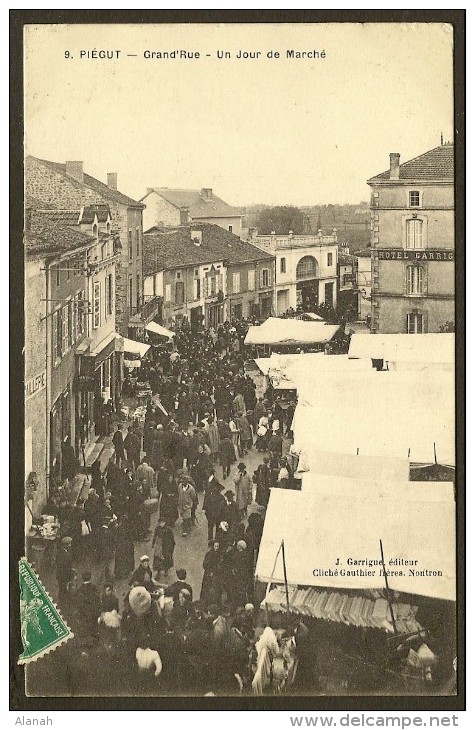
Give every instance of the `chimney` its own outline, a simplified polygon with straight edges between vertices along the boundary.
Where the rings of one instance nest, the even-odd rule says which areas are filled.
[[[400,153],[390,153],[390,179],[399,179],[400,163]]]
[[[202,197],[206,199],[207,200],[211,200],[213,196],[213,190],[210,188],[202,188],[201,193]]]
[[[189,216],[190,208],[186,206],[182,206],[180,209],[180,225],[188,225],[189,223]]]
[[[117,173],[107,173],[107,186],[112,190],[117,190]]]
[[[83,161],[66,161],[66,174],[71,177],[82,183],[83,181]]]

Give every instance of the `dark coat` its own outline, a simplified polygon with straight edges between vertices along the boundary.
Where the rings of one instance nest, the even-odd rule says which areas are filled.
[[[64,584],[73,580],[74,577],[72,557],[70,552],[61,547],[56,556],[56,576],[59,584]]]
[[[223,509],[225,503],[225,499],[221,492],[220,486],[213,486],[211,489],[206,491],[203,506],[203,511],[205,512],[208,522],[217,522]]]

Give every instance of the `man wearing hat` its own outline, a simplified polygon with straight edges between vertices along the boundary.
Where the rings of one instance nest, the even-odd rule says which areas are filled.
[[[150,593],[154,593],[156,586],[153,580],[152,569],[150,565],[150,559],[148,555],[143,555],[140,559],[140,564],[133,572],[129,581],[129,585],[142,586]]]
[[[220,514],[224,504],[225,500],[222,494],[224,487],[219,483],[214,474],[209,476],[203,504],[203,511],[205,512],[208,523],[208,541],[212,540],[215,535],[215,531],[219,522]]]
[[[58,584],[58,601],[64,603],[67,601],[69,585],[74,579],[74,574],[72,557],[71,552],[72,538],[69,536],[64,536],[61,541],[61,546],[56,557],[56,576]]]

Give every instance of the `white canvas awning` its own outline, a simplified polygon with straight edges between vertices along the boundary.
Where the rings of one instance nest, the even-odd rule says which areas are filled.
[[[307,477],[309,472],[313,475],[330,475],[358,479],[370,479],[409,482],[410,472],[410,463],[408,458],[401,458],[384,455],[360,455],[321,451],[314,442],[308,441],[305,447],[300,453],[296,476],[303,476],[303,483],[308,483]]]
[[[317,385],[316,379],[321,373],[348,372],[355,372],[361,370],[372,370],[372,359],[361,359],[349,360],[347,355],[326,355],[322,353],[282,354],[272,353],[268,374],[273,387],[277,389],[295,389],[299,390],[301,385],[311,381]]]
[[[266,345],[301,345],[322,344],[330,341],[340,328],[340,325],[333,325],[322,322],[275,318],[270,317],[262,325],[249,328],[243,344]]]
[[[323,451],[376,456],[394,456],[409,460],[413,463],[455,465],[455,385],[453,372],[438,371],[404,372],[380,372],[369,370],[352,373],[321,373],[318,382],[308,379],[299,389],[299,402],[295,412],[293,426],[295,447],[299,450],[309,450],[313,448]]]
[[[402,575],[389,575],[388,580],[392,590],[439,599],[455,601],[456,597],[455,503],[445,498],[449,487],[444,483],[428,483],[425,497],[415,498],[419,485],[411,483],[403,487],[397,482],[393,490],[387,482],[384,491],[373,494],[370,486],[359,480],[341,480],[339,488],[335,490],[335,481],[322,476],[313,488],[300,491],[272,489],[256,568],[256,579],[265,582],[284,582],[282,560],[275,557],[283,539],[285,546],[287,580],[292,585],[331,587],[350,590],[384,589],[385,581],[381,569],[380,538],[383,544],[386,570],[401,571]],[[375,560],[376,566],[356,565],[355,561]],[[429,497],[429,488],[434,496],[440,491],[444,495],[439,499]],[[414,489],[414,498],[406,499],[407,492]],[[402,488],[403,499],[396,495]],[[405,565],[401,560],[414,563]]]
[[[366,358],[381,359],[386,362],[399,363],[399,370],[403,363],[418,364],[422,367],[428,364],[439,364],[454,365],[455,359],[455,335],[451,333],[429,333],[425,334],[352,334],[348,354],[348,358]]]
[[[150,332],[170,339],[174,337],[174,333],[157,323],[153,321],[146,325],[145,329]]]
[[[123,348],[124,352],[136,355],[142,358],[147,353],[151,346],[128,338],[123,337]]]

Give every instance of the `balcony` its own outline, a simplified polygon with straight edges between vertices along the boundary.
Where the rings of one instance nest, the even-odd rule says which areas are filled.
[[[127,307],[130,314],[129,326],[143,326],[147,324],[155,317],[159,310],[159,307],[162,301],[162,298],[158,296],[146,297],[146,300],[141,305],[134,307]]]

